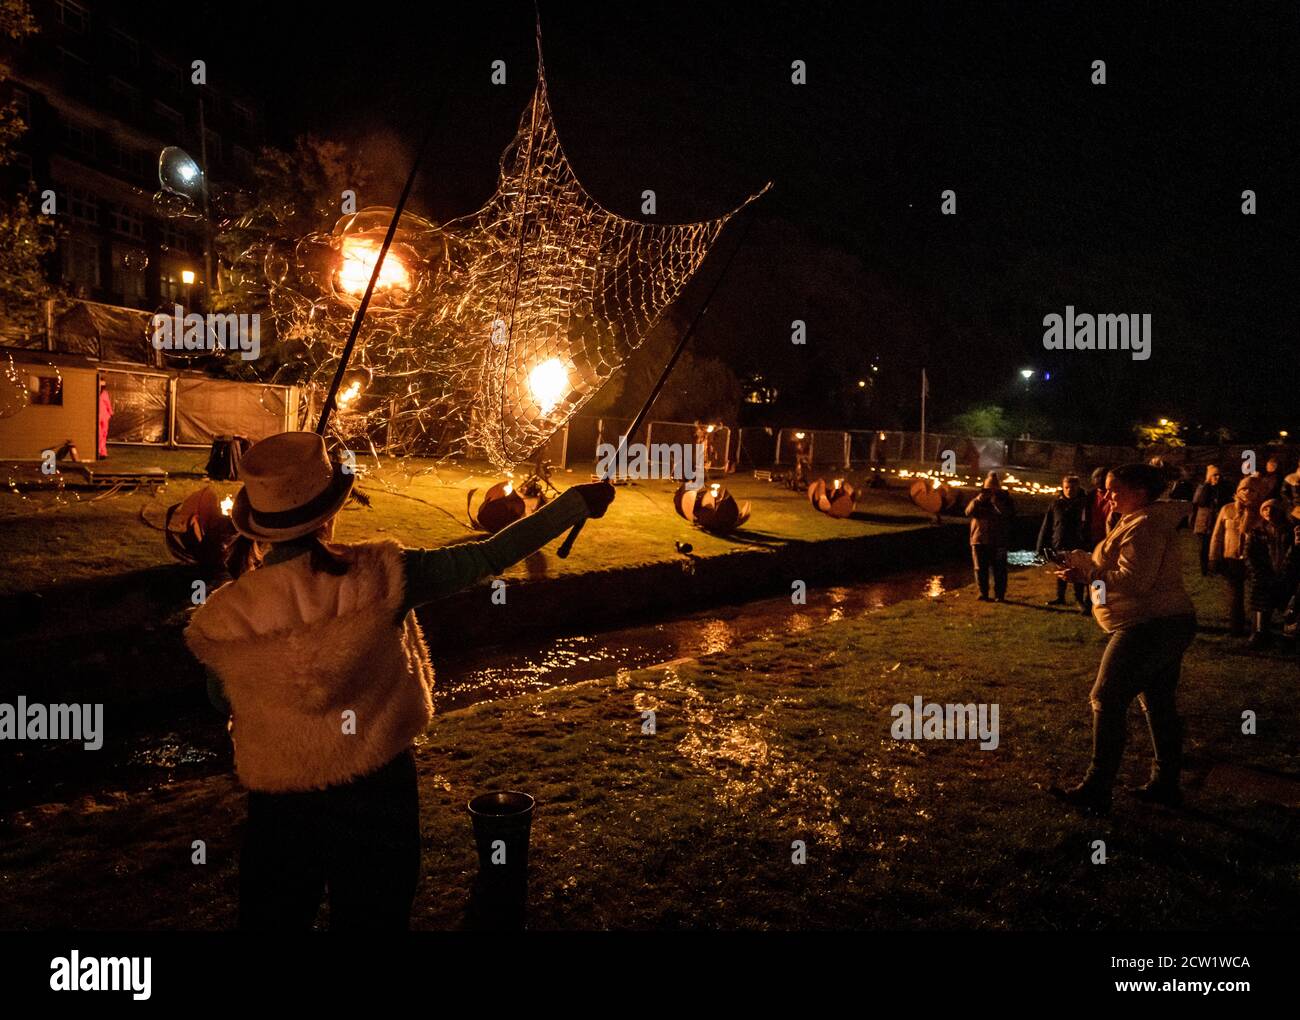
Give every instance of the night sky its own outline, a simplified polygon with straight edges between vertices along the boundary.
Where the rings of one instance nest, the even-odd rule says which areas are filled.
[[[1046,413],[1062,439],[1128,438],[1133,421],[1167,416],[1257,439],[1300,430],[1294,298],[1294,206],[1300,16],[1293,4],[1045,4],[559,3],[540,4],[546,64],[558,130],[579,177],[603,206],[638,218],[641,191],[655,189],[662,222],[715,217],[772,179],[776,188],[754,209],[755,225],[696,339],[700,352],[727,358],[740,374],[760,370],[782,388],[781,421],[839,416],[822,396],[880,365],[874,404],[860,409],[855,425],[917,427],[920,366],[931,377],[931,427],[980,402]],[[353,8],[239,2],[137,5],[178,47],[206,58],[212,82],[228,75],[261,99],[274,142],[308,131],[353,141],[391,171],[392,194],[361,195],[362,204],[392,204],[412,147],[432,116],[438,130],[413,210],[439,220],[473,211],[493,192],[498,159],[531,93],[535,71],[532,4],[486,0],[460,4],[372,3]],[[1153,357],[1138,363],[1124,351],[1047,353],[1042,347],[1043,317],[1070,304],[1091,313],[1152,313]],[[715,253],[682,303],[688,313],[724,257]],[[1242,216],[1240,195],[1247,187],[1258,193],[1258,215]],[[789,343],[793,319],[808,323],[807,346]],[[506,60],[509,84],[490,84],[490,63]],[[956,191],[957,216],[940,215],[940,192]],[[789,82],[794,59],[807,61],[808,85]],[[1107,85],[1089,84],[1095,59],[1106,60]],[[1019,379],[1022,366],[1040,372],[1029,388]]]

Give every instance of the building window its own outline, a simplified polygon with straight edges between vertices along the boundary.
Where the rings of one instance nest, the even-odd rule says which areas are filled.
[[[74,292],[78,290],[89,292],[97,290],[100,285],[100,254],[98,244],[91,240],[74,237],[65,240],[62,246],[62,274],[64,282],[73,286]]]
[[[98,198],[93,192],[73,186],[67,186],[66,191],[67,213],[73,220],[90,225],[99,225],[99,217]]]
[[[175,304],[184,302],[188,289],[181,278],[179,271],[164,271],[160,276],[160,293],[164,302]]]
[[[115,53],[122,62],[132,67],[138,67],[140,60],[140,50],[138,41],[133,37],[120,30],[114,30],[111,36],[112,46]]]
[[[110,140],[109,145],[109,161],[111,165],[127,174],[137,177],[144,177],[148,172],[148,156],[145,152],[130,145],[116,140]]]
[[[174,224],[164,221],[161,225],[161,240],[164,247],[173,251],[189,254],[193,249],[190,237],[180,230]]]
[[[222,163],[222,142],[220,136],[211,130],[205,132],[205,136],[208,164],[215,165]]]
[[[146,296],[145,266],[147,265],[147,258],[143,250],[114,245],[112,259],[112,290],[127,303],[144,301]]]
[[[256,124],[256,116],[253,110],[247,106],[238,102],[231,102],[231,114],[240,129],[249,133],[254,132]]]
[[[59,23],[66,28],[76,32],[83,33],[87,31],[89,20],[89,14],[88,9],[71,0],[56,0]]]
[[[114,231],[129,237],[142,240],[144,236],[144,221],[142,215],[122,204],[113,203],[108,206],[109,216],[109,224]]]
[[[33,405],[44,405],[61,406],[63,402],[63,394],[62,379],[56,375],[41,375],[33,374],[28,376],[28,385],[29,403]]]
[[[139,90],[127,83],[115,77],[110,77],[109,84],[113,105],[117,112],[132,117],[138,116],[140,111],[140,94]]]
[[[63,140],[66,147],[73,152],[83,156],[94,157],[96,153],[95,131],[89,125],[73,120],[68,119],[63,122]]]
[[[169,144],[175,144],[181,141],[184,133],[184,122],[180,113],[171,107],[155,100],[154,111],[159,120],[166,126],[166,130],[170,132]]]
[[[64,75],[66,87],[79,96],[88,96],[93,90],[93,84],[91,70],[89,63],[81,57],[66,48],[60,47],[59,51],[61,68]]]
[[[161,90],[173,94],[181,91],[182,81],[180,70],[177,65],[161,57],[155,57],[154,64],[154,69],[157,81]]]

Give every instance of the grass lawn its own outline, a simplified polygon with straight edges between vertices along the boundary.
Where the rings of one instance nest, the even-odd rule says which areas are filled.
[[[556,576],[675,560],[674,540],[691,541],[698,556],[711,556],[734,552],[741,544],[779,544],[793,539],[812,540],[849,537],[924,525],[929,518],[908,501],[904,490],[865,490],[859,519],[837,521],[812,511],[803,496],[747,476],[733,476],[724,483],[738,500],[751,500],[754,513],[746,529],[729,539],[713,537],[689,525],[673,511],[674,482],[646,481],[622,487],[606,518],[582,537],[567,560],[548,556],[542,576]],[[102,495],[94,492],[37,492],[0,494],[0,545],[6,549],[6,565],[0,572],[0,595],[102,578],[172,563],[159,531],[146,525],[140,515],[160,526],[166,509],[207,483],[223,496],[238,491],[238,483],[211,483],[196,477],[172,477],[162,489]],[[469,489],[486,487],[501,479],[482,465],[447,466],[415,461],[385,461],[383,469],[358,481],[371,502],[369,509],[351,503],[341,515],[335,538],[346,543],[387,535],[411,546],[435,546],[483,536],[467,527],[466,502]],[[97,464],[104,469],[160,466],[171,472],[201,473],[208,453],[200,450],[170,451],[114,448],[114,456]],[[558,490],[590,479],[590,467],[582,465],[552,477]],[[516,567],[504,576],[538,576],[534,565]],[[361,462],[373,472],[374,462]]]
[[[530,924],[536,928],[819,927],[1105,929],[1293,928],[1300,909],[1296,672],[1295,657],[1247,653],[1224,635],[1218,583],[1188,575],[1204,628],[1187,659],[1181,696],[1190,736],[1187,810],[1145,809],[1120,793],[1112,819],[1090,820],[1059,807],[1045,792],[1051,780],[1080,775],[1089,747],[1087,692],[1103,645],[1097,626],[1077,613],[1044,608],[1051,581],[1042,570],[1013,574],[1009,605],[977,603],[968,588],[714,656],[473,707],[437,718],[419,745],[426,855],[414,926],[455,929],[462,921],[476,862],[464,804],[488,788],[519,788],[535,794]],[[0,924],[10,928],[229,927],[234,921],[240,792],[226,776],[27,810],[11,819],[0,838]],[[981,752],[974,741],[893,741],[889,707],[918,695],[935,702],[997,702],[1002,736],[997,750]],[[1143,780],[1149,754],[1135,712],[1122,783]],[[196,838],[208,844],[207,865],[189,863]],[[656,712],[657,735],[643,737],[641,712]],[[807,842],[807,864],[790,863],[794,840]],[[1246,709],[1258,716],[1258,735],[1240,732]],[[1106,864],[1091,863],[1096,840],[1105,841]]]

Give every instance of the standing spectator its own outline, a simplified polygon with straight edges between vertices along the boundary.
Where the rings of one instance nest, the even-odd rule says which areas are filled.
[[[1261,502],[1282,497],[1284,474],[1281,467],[1281,458],[1279,454],[1270,454],[1266,461],[1265,470],[1262,474],[1262,484],[1263,494]]]
[[[106,383],[101,379],[99,383],[98,406],[98,439],[97,458],[104,458],[108,457],[107,442],[110,421],[113,414],[113,407]]]
[[[1248,599],[1253,633],[1248,645],[1253,648],[1265,647],[1269,642],[1273,610],[1285,608],[1294,585],[1288,585],[1293,568],[1293,530],[1281,499],[1269,499],[1260,507],[1260,521],[1247,534],[1245,540],[1245,558]]]
[[[1187,514],[1186,504],[1156,500],[1166,485],[1162,473],[1151,465],[1132,465],[1114,469],[1107,481],[1107,491],[1120,519],[1093,553],[1072,552],[1061,575],[1070,582],[1102,583],[1104,592],[1094,609],[1094,618],[1109,637],[1090,696],[1093,713],[1093,752],[1084,780],[1071,788],[1051,787],[1053,796],[1090,812],[1107,813],[1111,804],[1111,791],[1123,757],[1129,704],[1137,697],[1146,715],[1153,751],[1151,781],[1133,792],[1142,800],[1174,806],[1182,801],[1179,783],[1182,763],[1183,728],[1175,702],[1183,657],[1196,632],[1196,617],[1182,580],[1176,524]]]
[[[1221,507],[1228,503],[1230,498],[1227,486],[1222,478],[1220,468],[1216,465],[1210,465],[1206,467],[1205,480],[1198,486],[1192,499],[1193,505],[1193,533],[1197,536],[1201,574],[1205,577],[1209,571],[1209,554],[1211,535]]]
[[[1286,505],[1289,513],[1295,511],[1300,505],[1300,466],[1298,469],[1285,476],[1282,487],[1282,498]]]
[[[1054,501],[1044,517],[1035,550],[1041,555],[1047,550],[1065,552],[1080,549],[1091,549],[1088,515],[1090,503],[1077,476],[1069,475],[1062,479],[1062,495]],[[1078,581],[1073,585],[1076,601],[1086,615],[1090,610],[1090,601],[1086,594],[1086,585]],[[1064,605],[1067,582],[1057,578],[1056,597],[1047,605]]]
[[[1098,467],[1092,472],[1090,477],[1093,487],[1088,495],[1089,503],[1088,515],[1090,544],[1094,547],[1105,538],[1109,526],[1105,484],[1109,471],[1108,467]]]
[[[1013,499],[1001,488],[1000,477],[996,472],[990,472],[984,482],[982,490],[966,507],[965,515],[971,519],[970,540],[975,576],[980,592],[979,601],[989,601],[989,573],[993,573],[994,591],[997,602],[1004,602],[1007,588],[1008,570],[1007,560],[1011,530],[1015,512]]]
[[[1184,502],[1190,501],[1193,497],[1195,486],[1191,479],[1191,471],[1185,466],[1180,466],[1176,468],[1169,467],[1165,469],[1172,477],[1162,499]]]
[[[1228,581],[1230,598],[1229,615],[1230,634],[1243,637],[1246,633],[1245,598],[1245,537],[1258,520],[1258,509],[1256,475],[1241,479],[1237,487],[1233,501],[1220,509],[1211,537],[1209,552],[1209,563],[1211,571],[1222,576]]]

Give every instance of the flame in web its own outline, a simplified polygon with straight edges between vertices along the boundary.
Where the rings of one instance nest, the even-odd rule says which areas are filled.
[[[537,84],[515,137],[502,155],[496,192],[478,212],[440,225],[404,212],[349,364],[372,378],[366,410],[348,408],[345,441],[363,435],[397,455],[484,456],[500,468],[526,462],[622,366],[694,274],[731,216],[766,191],[766,187],[720,218],[696,223],[665,225],[628,220],[602,208],[580,184],[560,144],[549,103],[539,37]],[[325,393],[393,212],[378,206],[342,218],[331,232],[308,235],[298,242],[290,259],[279,252],[264,253],[263,265],[279,336],[299,344],[313,384]]]

